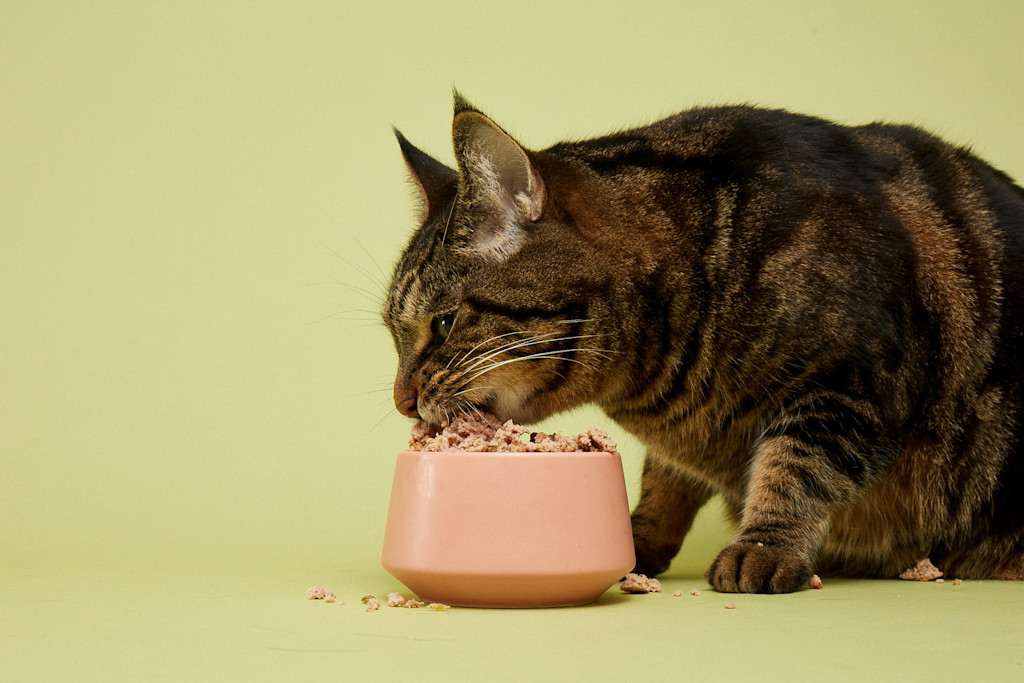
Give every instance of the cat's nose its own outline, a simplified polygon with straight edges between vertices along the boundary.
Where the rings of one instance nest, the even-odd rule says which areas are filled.
[[[399,379],[395,381],[393,395],[396,408],[399,412],[408,417],[414,418],[418,418],[419,414],[417,408],[417,386],[411,382],[408,383]]]
[[[414,396],[405,398],[399,402],[396,401],[397,410],[404,415],[413,418],[418,418],[419,416],[417,409],[417,401],[415,395]]]

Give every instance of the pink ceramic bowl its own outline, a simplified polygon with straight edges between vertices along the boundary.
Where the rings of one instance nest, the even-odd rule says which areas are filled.
[[[592,602],[634,567],[635,559],[621,459],[617,453],[533,453],[407,452],[398,453],[383,548],[382,566],[425,601],[476,607],[539,607],[577,605]]]

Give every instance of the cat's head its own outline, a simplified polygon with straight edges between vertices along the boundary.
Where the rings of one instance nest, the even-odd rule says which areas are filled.
[[[393,396],[398,410],[438,425],[462,413],[488,411],[505,420],[532,421],[595,399],[596,386],[612,353],[608,348],[603,325],[608,314],[594,290],[608,286],[608,276],[555,193],[564,182],[544,154],[526,150],[496,124],[457,95],[453,134],[457,171],[426,155],[396,132],[403,156],[424,201],[423,221],[396,266],[382,315],[400,355]]]

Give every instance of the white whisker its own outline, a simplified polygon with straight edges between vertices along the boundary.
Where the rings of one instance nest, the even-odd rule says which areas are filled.
[[[468,356],[482,346],[492,341],[513,335],[528,334],[526,331],[514,331],[499,335],[493,336],[479,343],[463,354],[459,364],[465,361]],[[453,353],[453,356],[446,367],[446,370],[451,364],[455,359],[456,357]]]
[[[509,342],[487,352],[473,359],[472,363],[462,371],[469,372],[481,364],[502,353],[511,351],[528,346],[554,340],[543,339],[555,333],[545,333],[524,339]]]
[[[539,352],[525,356],[507,359],[501,361],[497,361],[472,376],[465,384],[469,384],[481,376],[495,369],[512,363],[545,358],[553,358],[564,361],[578,364],[593,369],[593,367],[584,361],[564,356],[563,354],[584,350],[600,354],[604,353],[604,350],[590,349],[558,349],[556,350]]]

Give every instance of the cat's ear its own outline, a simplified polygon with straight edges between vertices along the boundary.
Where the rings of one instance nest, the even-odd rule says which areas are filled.
[[[429,218],[454,197],[458,179],[458,173],[412,145],[398,130],[394,129],[404,160],[412,178],[421,192],[425,205],[425,216]]]
[[[453,138],[457,160],[461,174],[475,200],[481,204],[490,204],[501,212],[511,211],[531,221],[538,221],[543,213],[545,198],[544,184],[527,151],[489,118],[473,108],[456,91],[456,111],[453,124]]]

